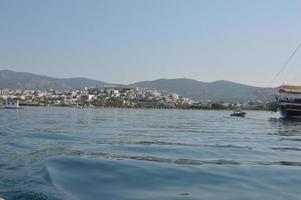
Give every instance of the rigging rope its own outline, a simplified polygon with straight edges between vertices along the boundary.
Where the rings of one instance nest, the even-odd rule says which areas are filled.
[[[273,83],[274,81],[281,73],[287,66],[291,60],[297,52],[301,46],[301,43],[300,43],[293,52],[290,56],[288,60],[286,62],[282,67],[280,70],[272,80]]]

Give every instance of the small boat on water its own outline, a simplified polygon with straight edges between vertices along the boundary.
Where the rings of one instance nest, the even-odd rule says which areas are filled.
[[[245,117],[246,113],[247,112],[238,111],[234,111],[234,112],[230,114],[230,116],[241,117]]]

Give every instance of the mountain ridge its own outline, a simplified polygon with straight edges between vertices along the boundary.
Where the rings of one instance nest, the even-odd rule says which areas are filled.
[[[181,79],[159,79],[151,81],[143,81],[132,84],[143,88],[155,89],[164,90],[177,93],[183,96],[188,97],[195,100],[209,100],[216,101],[237,102],[256,101],[258,100],[267,101],[271,99],[274,88],[267,88],[252,86],[244,84],[237,83],[230,81],[221,80],[209,82],[203,82],[195,80],[183,78]]]
[[[267,88],[252,86],[244,84],[232,82],[233,81],[220,80],[209,82],[204,82],[192,79],[184,78],[177,78],[171,79],[161,78],[161,79],[142,81],[123,86],[133,87],[137,86],[142,88],[153,89],[164,91],[173,92],[185,97],[195,100],[201,100],[206,101],[210,100],[215,101],[238,102],[255,101],[260,100],[265,101],[270,99],[272,94],[273,88]],[[76,89],[80,89],[86,87],[100,87],[116,85],[121,85],[119,84],[113,84],[87,78],[55,78],[48,76],[25,72],[17,72],[10,70],[0,70],[0,88],[19,89],[38,89],[42,90],[51,89],[61,90]]]
[[[17,72],[10,70],[0,70],[0,88],[19,89],[38,89],[42,90],[51,89],[64,90],[80,88],[87,86],[100,86],[109,85],[109,83],[104,82],[86,78],[55,78],[48,76],[25,72]]]

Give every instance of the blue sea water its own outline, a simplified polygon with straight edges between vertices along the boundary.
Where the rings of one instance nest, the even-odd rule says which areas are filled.
[[[171,200],[222,199],[290,199],[288,200],[301,199],[301,121],[283,120],[277,115],[266,112],[248,112],[245,118],[230,117],[227,111],[152,110],[134,109],[91,109],[27,107],[21,110],[0,110],[0,196],[8,200],[51,200],[74,199],[93,200],[97,199],[114,200],[141,200],[167,199]]]

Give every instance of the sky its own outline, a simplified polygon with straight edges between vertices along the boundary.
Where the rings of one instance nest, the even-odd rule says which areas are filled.
[[[296,55],[288,66],[275,81],[271,82],[301,40],[301,0],[142,0],[0,0],[0,69],[7,69],[16,71],[29,72],[61,78],[70,77],[85,77],[113,83],[120,83],[124,84],[144,80],[152,80],[162,78],[189,78],[209,82],[217,80],[228,80],[251,85],[268,87],[278,85],[284,82],[291,84],[301,84],[301,49]]]

